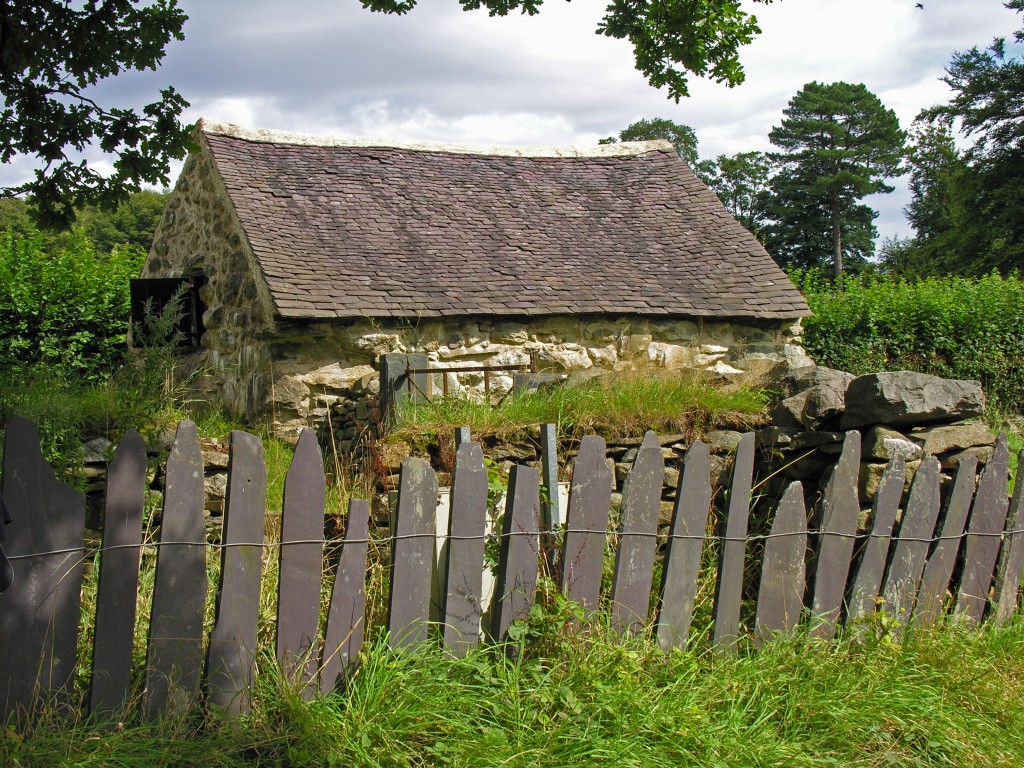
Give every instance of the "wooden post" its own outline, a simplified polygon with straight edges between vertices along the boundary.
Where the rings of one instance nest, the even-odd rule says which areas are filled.
[[[805,586],[805,559],[807,547],[807,526],[802,484],[794,481],[786,490],[778,506],[765,548],[756,612],[754,641],[760,646],[780,633],[788,633],[798,624],[802,611]]]
[[[897,454],[889,462],[882,475],[873,504],[872,527],[864,546],[851,591],[846,619],[847,626],[855,622],[864,620],[876,611],[876,600],[880,594],[887,561],[891,537],[902,497],[905,478],[905,459]]]
[[[514,621],[526,619],[532,606],[538,571],[538,538],[536,534],[539,512],[539,475],[535,469],[523,466],[514,466],[510,473],[508,493],[503,521],[492,625],[490,631],[491,638],[498,642],[506,642],[508,629]]]
[[[606,445],[603,438],[591,435],[582,438],[573,469],[567,524],[563,547],[562,589],[569,598],[580,604],[587,616],[598,608],[604,550],[614,476],[605,459]]]
[[[977,457],[967,456],[960,462],[953,489],[950,495],[939,539],[925,567],[914,612],[916,619],[921,626],[931,626],[937,621],[940,615],[963,536],[968,514],[975,489]]]
[[[997,439],[994,452],[982,474],[975,497],[965,545],[963,570],[954,613],[976,624],[982,620],[988,603],[989,593],[1001,543],[1000,536],[1003,532],[1009,504],[1007,492],[1009,455],[1005,432],[1001,433]]]
[[[555,542],[555,530],[562,521],[560,507],[557,447],[557,426],[552,423],[544,423],[541,428],[541,450],[542,482],[546,492],[546,498],[540,508],[540,529],[541,533],[540,544],[542,559],[549,575],[554,576],[559,566],[557,548]]]
[[[351,674],[362,646],[365,632],[365,598],[366,564],[368,544],[369,502],[352,498],[349,503],[345,535],[333,585],[325,632],[321,670],[321,688],[325,693],[334,690]]]
[[[447,570],[441,615],[443,623],[442,636],[451,653],[457,657],[462,657],[479,642],[482,609],[481,604],[483,559],[487,520],[488,478],[480,443],[469,441],[461,444],[457,452],[450,506],[447,542]]]
[[[25,716],[35,704],[70,689],[77,663],[77,645],[84,552],[85,497],[56,478],[55,473],[41,454],[38,430],[31,421],[12,414],[4,438],[2,493],[12,518],[4,545],[15,574],[13,583],[0,597],[0,725],[6,724],[12,715]]]
[[[1019,456],[1016,480],[1007,520],[1005,538],[1000,555],[995,586],[994,607],[996,622],[1007,623],[1017,610],[1022,572],[1024,568],[1024,449]]]
[[[909,621],[934,532],[941,502],[939,483],[940,466],[935,456],[927,456],[923,461],[915,476],[892,556],[883,593],[885,611],[901,625],[906,625]]]

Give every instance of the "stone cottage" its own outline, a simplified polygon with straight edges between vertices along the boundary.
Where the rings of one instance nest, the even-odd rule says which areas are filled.
[[[196,128],[195,145],[168,203],[135,293],[159,299],[186,283],[192,359],[206,390],[240,416],[272,416],[285,431],[324,419],[332,405],[376,378],[381,354],[421,353],[433,367],[526,364],[532,355],[541,370],[702,367],[727,374],[767,361],[799,357],[800,318],[810,313],[802,297],[753,236],[739,224],[664,140],[588,147],[467,146],[306,136],[201,121]],[[455,389],[475,384],[465,375],[450,381]],[[494,386],[508,388],[511,379],[500,375]]]

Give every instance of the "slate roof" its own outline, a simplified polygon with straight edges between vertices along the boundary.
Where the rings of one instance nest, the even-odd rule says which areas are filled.
[[[804,299],[752,235],[736,222],[665,141],[613,145],[584,150],[569,148],[471,148],[443,145],[396,145],[249,131],[232,126],[201,123],[199,130],[213,156],[281,316],[288,318],[419,317],[490,315],[619,314],[794,318],[810,314]]]

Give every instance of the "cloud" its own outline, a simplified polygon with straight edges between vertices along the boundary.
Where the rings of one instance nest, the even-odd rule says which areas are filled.
[[[253,126],[314,133],[339,133],[470,143],[592,143],[642,118],[662,117],[691,125],[697,132],[703,157],[769,147],[767,135],[796,91],[810,80],[863,82],[897,113],[906,128],[920,109],[943,99],[948,91],[939,79],[954,50],[987,45],[994,35],[1010,35],[1020,20],[998,0],[923,0],[923,11],[911,0],[781,0],[768,4],[744,1],[744,6],[758,16],[764,33],[741,54],[747,73],[746,83],[734,89],[694,79],[691,98],[675,105],[636,72],[629,44],[594,34],[608,0],[548,0],[537,16],[490,17],[483,11],[463,12],[456,0],[424,0],[406,17],[387,16],[364,11],[355,0],[217,0],[180,0],[187,14],[185,41],[171,44],[163,66],[156,72],[134,73],[101,83],[93,91],[101,101],[136,107],[154,99],[158,88],[173,84],[192,104],[186,115],[191,121],[201,116]],[[899,192],[870,201],[880,210],[879,228],[885,234],[909,232],[899,211],[908,199],[903,181]],[[26,172],[24,161],[0,170],[0,179]]]

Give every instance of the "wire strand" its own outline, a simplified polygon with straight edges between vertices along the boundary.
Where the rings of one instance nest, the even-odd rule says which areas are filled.
[[[931,537],[903,537],[872,533],[863,534],[816,530],[790,531],[778,533],[756,534],[743,537],[730,537],[721,535],[683,534],[660,534],[656,532],[604,531],[597,529],[573,529],[536,530],[486,534],[450,536],[431,533],[398,534],[379,538],[368,537],[355,539],[304,539],[274,542],[248,542],[166,541],[111,545],[95,547],[85,546],[6,556],[10,561],[77,553],[89,555],[125,549],[158,549],[164,546],[177,546],[208,547],[212,549],[227,549],[239,547],[254,547],[269,549],[298,545],[364,544],[392,542],[402,540],[427,539],[464,541],[495,540],[517,536],[565,535],[570,534],[612,535],[621,538],[626,536],[663,539],[667,541],[753,542],[798,536],[832,536],[840,538],[868,540],[873,539],[930,544],[973,537],[986,538],[1002,538],[1024,534],[1024,527],[998,532],[977,532],[965,531],[959,534]]]

